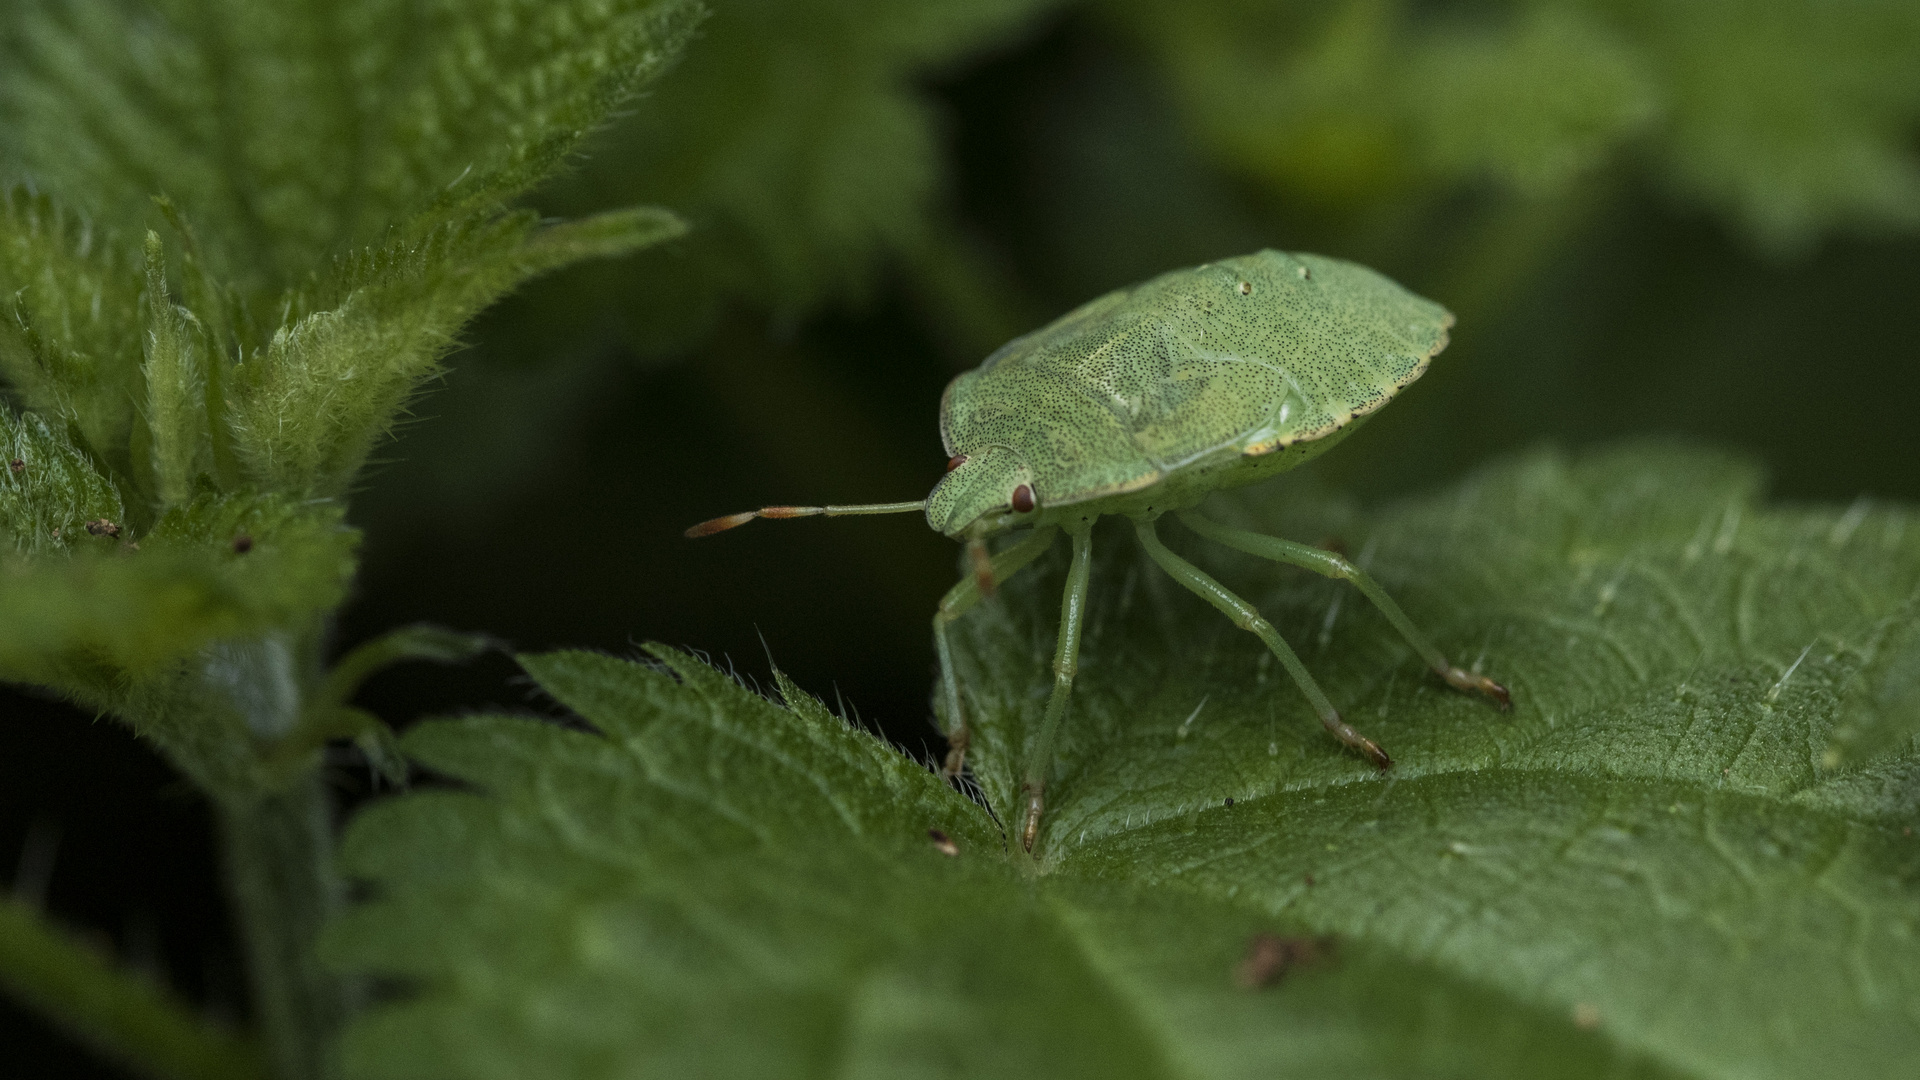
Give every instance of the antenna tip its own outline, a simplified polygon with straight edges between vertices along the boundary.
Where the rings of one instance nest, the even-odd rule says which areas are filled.
[[[697,524],[685,530],[684,535],[690,539],[703,538],[744,524],[759,516],[757,512],[750,511],[714,518]]]

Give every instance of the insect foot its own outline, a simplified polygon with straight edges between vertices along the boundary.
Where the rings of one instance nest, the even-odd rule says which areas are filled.
[[[1389,755],[1377,744],[1346,723],[1336,711],[1322,716],[1323,724],[1338,740],[1361,753],[1382,771],[1390,769],[1393,763]]]
[[[1027,801],[1027,811],[1021,835],[1023,850],[1031,854],[1037,837],[1038,829],[1044,806],[1043,788],[1037,784],[1022,785]]]
[[[1439,673],[1451,687],[1464,692],[1477,692],[1491,699],[1502,712],[1511,711],[1512,705],[1510,693],[1504,686],[1484,676],[1471,673],[1457,667],[1450,666]]]
[[[970,742],[970,731],[964,724],[948,735],[949,749],[943,764],[942,775],[947,781],[951,782],[958,778],[963,770],[966,752]]]

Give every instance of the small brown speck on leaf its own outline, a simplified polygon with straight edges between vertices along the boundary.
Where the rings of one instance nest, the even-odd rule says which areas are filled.
[[[122,531],[119,525],[105,518],[101,518],[96,520],[85,523],[85,527],[90,534],[97,536],[118,537]]]
[[[1314,887],[1316,883],[1314,876],[1310,873],[1305,875],[1304,880],[1307,887]]]
[[[1316,964],[1331,958],[1336,940],[1330,936],[1313,937],[1285,936],[1262,933],[1254,936],[1249,943],[1246,955],[1235,971],[1235,983],[1244,989],[1258,989],[1274,985],[1294,967]]]
[[[12,473],[17,475],[25,470],[25,461],[19,458],[14,458],[9,461],[9,468]]]
[[[949,857],[957,857],[959,853],[957,845],[945,832],[937,828],[929,828],[928,835],[936,850]]]
[[[1575,1026],[1582,1030],[1590,1031],[1596,1029],[1601,1021],[1599,1009],[1594,1004],[1582,1002],[1575,1005],[1572,1012],[1572,1018]]]
[[[252,550],[254,543],[253,538],[246,534],[241,534],[234,537],[232,544],[232,550],[237,554],[246,554]]]
[[[1229,796],[1224,799],[1224,806],[1227,808],[1231,808],[1235,805],[1235,801],[1233,797]]]

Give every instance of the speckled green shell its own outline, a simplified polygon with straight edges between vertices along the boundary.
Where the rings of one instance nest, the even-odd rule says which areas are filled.
[[[1208,491],[1258,480],[1315,456],[1418,377],[1447,342],[1452,314],[1365,267],[1333,258],[1268,251],[1173,272],[1093,300],[1038,331],[1014,340],[948,386],[941,405],[941,430],[947,453],[968,458],[942,481],[927,502],[928,524],[948,535],[987,532],[1092,513],[1136,512],[1155,500],[1166,508],[1194,503]],[[1010,494],[1021,483],[1031,484],[1040,507],[1028,515],[1008,512]]]

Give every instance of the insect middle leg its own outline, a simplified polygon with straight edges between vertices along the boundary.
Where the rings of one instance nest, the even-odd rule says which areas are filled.
[[[1073,557],[1062,599],[1060,624],[1053,663],[1054,685],[1048,700],[1041,728],[1030,745],[1024,771],[1022,789],[1026,796],[1027,810],[1021,836],[1024,851],[1032,851],[1044,805],[1045,782],[1052,765],[1054,742],[1067,706],[1077,666],[1077,657],[1089,587],[1091,556],[1091,524],[1088,520],[1070,532],[1073,548]]]
[[[1349,581],[1379,609],[1428,666],[1451,686],[1459,690],[1484,694],[1504,710],[1512,708],[1508,690],[1493,680],[1451,665],[1440,651],[1412,622],[1397,604],[1373,578],[1338,555],[1308,545],[1222,525],[1191,510],[1176,511],[1181,521],[1200,535],[1252,555],[1294,565],[1334,579]]]
[[[1175,580],[1207,601],[1229,617],[1236,625],[1260,637],[1282,664],[1310,702],[1327,730],[1342,742],[1363,754],[1381,769],[1389,768],[1393,762],[1384,750],[1345,722],[1294,652],[1257,610],[1209,576],[1167,549],[1157,536],[1152,521],[1142,519],[1135,522],[1137,535],[1150,557]]]
[[[982,599],[978,576],[970,573],[954,585],[942,599],[933,618],[933,628],[942,686],[942,702],[945,707],[949,750],[942,773],[950,780],[962,771],[969,735],[947,628]],[[997,586],[1030,563],[1052,545],[1058,530],[1053,526],[1045,526],[991,558],[992,579]]]

